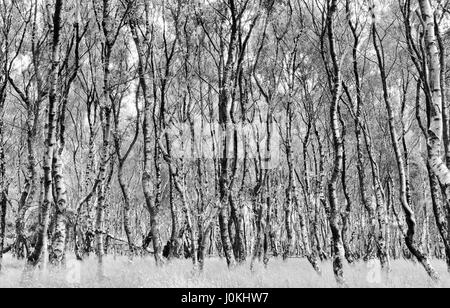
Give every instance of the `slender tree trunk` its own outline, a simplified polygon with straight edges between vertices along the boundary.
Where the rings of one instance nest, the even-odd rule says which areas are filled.
[[[179,251],[182,244],[179,234],[180,234],[179,211],[177,204],[175,202],[173,177],[170,175],[169,199],[171,215],[171,228],[170,249],[168,259],[176,258],[180,258]]]
[[[2,266],[3,256],[5,248],[6,227],[6,217],[7,205],[6,194],[3,190],[2,195],[0,202],[0,274],[2,271]]]
[[[284,247],[283,258],[285,260],[291,255],[291,251],[293,246],[293,237],[292,214],[292,210],[294,202],[295,184],[295,180],[293,160],[292,135],[292,124],[293,118],[292,103],[290,100],[287,107],[286,140],[286,154],[288,170],[288,186],[286,191],[285,212],[285,226],[286,230],[287,240]]]
[[[101,107],[100,116],[102,124],[102,144],[100,153],[99,176],[100,183],[98,189],[97,195],[96,218],[96,228],[95,232],[96,236],[96,250],[99,266],[99,275],[103,276],[102,266],[103,268],[104,247],[104,239],[105,237],[104,224],[106,204],[107,173],[108,164],[110,157],[111,118],[111,110],[108,104],[108,96],[109,91],[107,90],[109,77],[109,61],[105,62],[104,80],[105,84],[104,85],[103,102]]]
[[[265,211],[265,206],[260,196],[262,187],[259,183],[258,186],[254,189],[253,194],[253,209],[255,216],[255,237],[254,242],[253,253],[251,262],[250,266],[251,270],[253,270],[256,262],[260,257],[263,247],[264,228],[263,219]]]
[[[5,164],[6,164],[5,160],[4,137],[4,119],[3,121],[4,113],[4,105],[6,94],[4,90],[3,86],[0,90],[0,195],[1,193],[0,200],[0,275],[2,271],[2,264],[5,245],[6,229],[7,199],[7,195],[6,178],[5,180],[6,173]]]
[[[333,138],[334,156],[332,175],[328,183],[329,215],[330,225],[332,236],[333,268],[337,283],[342,286],[346,285],[344,277],[343,266],[344,252],[340,227],[340,208],[338,204],[337,185],[342,172],[343,156],[343,145],[341,133],[339,125],[339,114],[338,112],[342,89],[341,68],[337,57],[335,45],[334,23],[334,19],[337,12],[337,0],[331,0],[329,3],[329,10],[327,16],[327,29],[329,46],[329,50],[332,61],[333,70],[332,75],[332,100],[330,104],[330,120]]]
[[[343,191],[346,201],[346,205],[345,210],[342,214],[342,239],[345,253],[345,257],[348,263],[350,264],[354,263],[354,259],[352,250],[350,246],[350,242],[349,235],[351,235],[351,220],[352,200],[348,190],[347,181],[347,159],[345,143],[345,136],[346,132],[345,125],[341,115],[341,124],[343,128],[343,165],[341,179]]]
[[[18,210],[18,214],[16,220],[16,240],[14,246],[14,253],[17,258],[21,259],[25,257],[24,253],[24,249],[28,244],[25,235],[25,216],[35,200],[38,188],[38,176],[36,158],[36,134],[39,117],[39,112],[35,110],[37,102],[32,103],[28,100],[27,109],[27,141],[28,161],[28,165],[27,169],[28,173],[24,189],[23,189],[19,203]]]
[[[131,203],[128,190],[127,184],[125,184],[125,182],[123,172],[123,163],[121,162],[119,163],[118,174],[118,179],[119,183],[122,193],[124,205],[123,210],[123,224],[125,233],[127,238],[128,244],[130,251],[132,255],[134,251],[134,245],[133,241],[131,228],[130,221]]]

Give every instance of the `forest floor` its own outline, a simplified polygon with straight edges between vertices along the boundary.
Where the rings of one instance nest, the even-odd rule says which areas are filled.
[[[168,264],[162,268],[157,268],[151,258],[137,259],[131,261],[124,257],[107,257],[104,264],[104,272],[106,277],[100,282],[97,278],[97,261],[93,258],[81,263],[69,259],[66,269],[50,269],[47,274],[37,273],[24,275],[24,263],[13,259],[9,256],[5,256],[3,271],[0,275],[0,288],[19,287],[48,287],[52,288],[71,287],[117,288],[121,287],[152,288],[308,288],[312,287],[327,288],[337,287],[330,262],[322,264],[323,276],[319,277],[312,269],[307,261],[299,259],[290,259],[287,263],[280,260],[271,260],[267,269],[262,265],[256,266],[252,272],[247,264],[229,271],[224,260],[216,259],[207,260],[204,272],[196,275],[192,270],[192,265],[189,260],[177,261]],[[393,261],[392,270],[388,278],[382,276],[378,263],[363,263],[345,267],[345,274],[349,287],[367,288],[450,287],[450,275],[446,270],[445,262],[436,261],[432,263],[441,275],[441,281],[437,286],[432,284],[421,267],[408,261]]]

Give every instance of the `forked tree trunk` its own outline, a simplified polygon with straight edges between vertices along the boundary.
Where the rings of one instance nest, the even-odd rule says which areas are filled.
[[[288,165],[289,165],[289,179],[290,181],[288,189],[290,188],[293,199],[298,215],[302,240],[303,248],[306,256],[308,260],[316,272],[321,276],[321,271],[317,257],[312,250],[310,238],[308,229],[309,219],[308,220],[309,215],[305,214],[305,211],[308,212],[308,209],[304,207],[301,203],[298,190],[297,183],[297,179],[300,183],[300,179],[294,176],[295,171],[293,165],[292,157],[292,153],[288,156],[291,161]],[[310,122],[308,126],[307,134],[303,143],[304,151],[308,151],[307,150],[312,127]],[[305,181],[306,185],[305,190],[307,195],[309,189],[308,168],[305,162],[304,166],[306,177]],[[289,131],[290,137],[287,138],[291,141],[292,135],[292,130],[291,132],[292,123],[290,123],[289,126],[290,127]],[[303,156],[305,160],[307,156],[305,152]],[[289,122],[292,122],[292,117],[290,117]],[[288,149],[292,149],[291,144]],[[305,200],[308,200],[306,196]],[[305,203],[307,206],[307,201]]]
[[[145,62],[146,57],[136,28],[135,20],[130,20],[130,27],[138,55],[138,71],[139,81],[142,91],[144,101],[143,120],[143,133],[144,155],[144,168],[142,178],[142,184],[146,205],[150,215],[150,232],[153,244],[155,262],[159,266],[163,264],[163,252],[160,234],[160,210],[156,203],[153,200],[152,166],[152,150],[153,140],[151,134],[152,129],[151,125],[152,117],[152,111],[149,91],[146,79]]]
[[[64,82],[65,86],[61,89],[62,93],[59,103],[59,110],[57,122],[58,127],[57,131],[58,135],[58,139],[56,148],[54,152],[53,165],[54,196],[56,208],[55,230],[52,241],[52,251],[50,256],[50,260],[53,265],[61,266],[65,264],[66,254],[66,245],[68,234],[68,205],[66,185],[64,176],[62,155],[65,148],[65,141],[67,104],[71,86],[73,82],[77,77],[79,65],[79,44],[81,40],[79,30],[79,24],[80,20],[79,13],[78,0],[76,3],[76,16],[74,24],[75,56],[75,63],[73,71],[67,77],[66,83]]]
[[[365,173],[366,162],[364,158],[363,145],[364,143],[362,133],[362,117],[363,97],[360,73],[360,68],[358,64],[358,56],[361,37],[361,33],[358,33],[358,19],[356,19],[356,23],[353,23],[351,16],[351,0],[346,0],[346,12],[348,16],[348,22],[354,40],[352,50],[353,72],[355,80],[355,87],[356,93],[354,122],[355,126],[356,149],[357,155],[357,167],[361,201],[368,214],[369,221],[368,232],[368,249],[366,259],[372,258],[377,248],[376,227],[376,210],[368,196],[368,191],[366,183],[366,171]]]
[[[168,165],[170,173],[174,181],[175,186],[177,190],[180,195],[182,206],[183,211],[185,215],[186,221],[186,228],[189,233],[190,238],[190,252],[194,267],[196,269],[198,262],[198,254],[197,248],[198,242],[197,231],[195,228],[194,222],[188,202],[187,197],[187,189],[184,184],[183,180],[180,178],[179,173],[168,151],[164,149],[164,146],[161,141],[159,145],[162,152],[163,157]],[[165,138],[168,138],[167,134]]]
[[[121,139],[119,135],[119,120],[121,112],[120,107],[114,111],[114,124],[115,128],[114,139],[116,154],[118,158],[118,169],[117,176],[123,199],[123,225],[126,236],[131,258],[133,255],[135,246],[133,241],[130,218],[131,210],[131,201],[129,187],[124,176],[124,168],[128,158],[134,148],[139,136],[141,123],[140,122],[139,95],[141,84],[139,84],[136,91],[135,105],[136,115],[135,129],[134,136],[124,155],[122,155],[121,146]]]
[[[232,135],[233,126],[230,117],[231,103],[230,99],[231,95],[230,90],[233,84],[233,75],[234,61],[237,37],[237,21],[235,18],[237,14],[236,4],[234,0],[228,0],[229,8],[233,17],[233,22],[231,28],[231,32],[227,52],[227,58],[225,61],[225,50],[220,56],[221,69],[219,72],[219,110],[220,142],[219,177],[219,196],[220,200],[219,223],[220,232],[223,250],[229,267],[235,266],[236,261],[234,256],[232,244],[230,239],[230,235],[228,230],[230,206],[229,202],[230,188],[230,180],[229,176],[230,158],[232,152],[230,148],[230,139]],[[220,21],[225,23],[225,20]]]
[[[55,9],[53,19],[53,33],[51,58],[52,62],[50,74],[50,88],[48,106],[47,133],[45,145],[46,146],[43,165],[44,175],[44,198],[41,207],[42,218],[40,224],[38,237],[35,249],[28,259],[29,264],[36,266],[41,262],[44,270],[46,269],[48,260],[48,230],[50,218],[50,213],[52,201],[52,188],[53,184],[52,173],[52,162],[56,144],[57,104],[59,95],[58,90],[58,71],[60,60],[60,37],[61,15],[63,4],[62,0],[55,0]]]

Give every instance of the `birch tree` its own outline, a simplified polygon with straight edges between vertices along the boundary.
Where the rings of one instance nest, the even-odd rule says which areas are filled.
[[[43,202],[40,206],[42,207],[42,220],[40,224],[38,239],[34,252],[28,257],[28,262],[33,265],[37,265],[41,263],[44,270],[46,269],[48,260],[48,232],[52,199],[52,186],[54,185],[52,175],[52,161],[56,146],[57,104],[60,94],[58,90],[58,71],[60,63],[60,42],[61,16],[63,5],[62,1],[56,0],[54,7],[53,23],[52,30],[51,69],[49,74],[50,78],[47,112],[48,116],[46,124],[47,128],[45,144],[46,148],[44,156],[43,170],[44,178],[44,197]]]

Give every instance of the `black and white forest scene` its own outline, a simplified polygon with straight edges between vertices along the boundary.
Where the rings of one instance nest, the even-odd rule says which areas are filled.
[[[176,301],[183,303],[264,303],[272,297],[266,289],[353,288],[450,288],[450,0],[0,0],[0,288],[131,288],[187,290]],[[221,288],[262,290],[218,296],[188,290]]]

